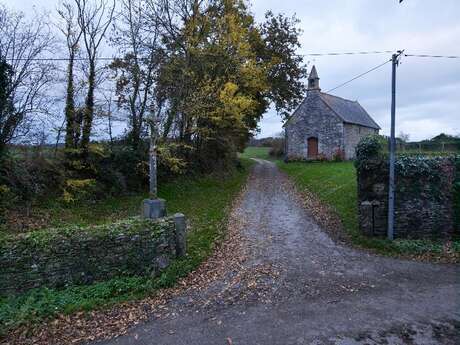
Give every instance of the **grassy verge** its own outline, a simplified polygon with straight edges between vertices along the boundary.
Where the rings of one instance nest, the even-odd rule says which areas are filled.
[[[42,288],[33,290],[18,296],[3,297],[0,301],[0,334],[20,325],[31,323],[47,318],[52,318],[61,313],[69,314],[81,310],[89,310],[125,301],[142,298],[160,288],[169,287],[193,270],[208,256],[212,253],[215,244],[223,234],[222,232],[230,204],[246,180],[251,162],[242,158],[243,168],[236,171],[228,178],[206,177],[191,179],[183,179],[160,186],[159,195],[167,200],[168,211],[172,213],[180,211],[187,216],[191,224],[191,230],[187,237],[188,245],[188,253],[184,259],[176,260],[158,278],[140,277],[128,277],[118,278],[85,286],[75,286],[60,290]],[[100,223],[138,214],[141,201],[146,195],[136,195],[119,199],[109,199],[97,205],[76,208],[72,210],[67,210],[68,214],[62,221],[56,215],[53,225],[74,222],[78,224]]]
[[[341,162],[327,163],[323,162],[305,163],[300,162],[296,163],[286,163],[278,161],[278,166],[292,178],[297,185],[308,190],[316,195],[326,204],[331,206],[336,210],[340,217],[344,226],[351,235],[357,235],[358,224],[357,213],[357,187],[356,172],[352,162]]]

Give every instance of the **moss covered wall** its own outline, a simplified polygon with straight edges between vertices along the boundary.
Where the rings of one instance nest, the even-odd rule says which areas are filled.
[[[449,238],[460,232],[456,221],[459,212],[458,193],[457,188],[459,175],[458,170],[459,156],[441,157],[413,156],[397,156],[395,167],[396,176],[395,205],[395,238]],[[361,232],[370,236],[385,236],[387,231],[388,189],[389,170],[388,165],[388,157],[384,149],[386,144],[376,137],[368,137],[358,145],[356,163],[358,174],[358,193],[359,223]]]
[[[4,238],[0,240],[0,294],[15,293],[42,286],[58,288],[74,284],[88,284],[94,281],[102,280],[121,275],[155,275],[168,266],[171,260],[176,257],[177,242],[174,218],[164,218],[158,221],[144,220],[136,218],[117,223],[91,227],[75,227],[42,231],[37,231],[13,237]]]

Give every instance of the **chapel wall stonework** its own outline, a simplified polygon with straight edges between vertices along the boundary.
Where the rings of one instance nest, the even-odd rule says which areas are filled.
[[[342,120],[338,116],[334,115],[330,108],[320,99],[319,91],[310,91],[306,99],[298,108],[291,119],[285,127],[286,133],[286,158],[289,160],[304,159],[308,159],[308,146],[307,142],[308,138],[313,137],[318,138],[318,153],[321,158],[332,159],[337,150],[344,148],[343,133],[344,129]]]
[[[378,134],[378,130],[371,128],[358,125],[345,123],[344,126],[344,149],[345,159],[355,159],[355,150],[357,145],[361,139],[369,135],[374,134]]]

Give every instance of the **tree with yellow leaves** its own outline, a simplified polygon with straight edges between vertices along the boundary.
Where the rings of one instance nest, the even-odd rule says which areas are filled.
[[[267,13],[265,24],[257,25],[245,2],[241,0],[214,0],[210,1],[188,1],[189,7],[179,6],[181,11],[176,20],[171,20],[168,24],[175,27],[166,31],[165,39],[168,56],[161,69],[160,83],[163,97],[167,99],[169,107],[165,123],[163,137],[167,137],[174,133],[185,143],[194,147],[195,161],[206,168],[219,162],[228,162],[243,148],[248,139],[257,129],[257,123],[272,102],[282,116],[294,108],[302,98],[304,89],[302,79],[305,75],[305,67],[300,56],[295,55],[295,50],[299,46],[298,37],[297,20]]]

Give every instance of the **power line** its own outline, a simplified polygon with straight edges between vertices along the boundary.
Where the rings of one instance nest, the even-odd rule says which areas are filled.
[[[460,56],[450,55],[436,55],[418,54],[404,54],[405,57],[412,57],[429,58],[439,58],[456,59],[460,59]]]
[[[378,65],[367,71],[362,73],[355,77],[333,88],[326,91],[327,93],[335,90],[357,79],[379,68],[385,65],[391,61],[393,61],[390,59],[381,64]]]
[[[61,57],[57,58],[5,58],[5,60],[10,61],[69,61],[70,59],[71,58],[66,58]],[[116,57],[96,57],[95,60],[112,60],[117,59]],[[72,60],[77,61],[87,61],[90,59],[86,58],[75,58]]]
[[[384,54],[395,53],[391,50],[385,50],[383,51],[367,51],[345,52],[333,52],[317,53],[297,54],[294,55],[298,56],[311,56],[315,57],[324,56],[336,56],[359,55]],[[6,60],[9,61],[69,61],[69,58],[64,57],[50,58],[8,58],[7,56]],[[460,59],[460,56],[452,55],[439,55],[417,54],[404,54],[404,56],[409,57],[432,58],[441,58],[456,59]],[[104,60],[108,61],[116,59],[121,59],[124,57],[96,57],[95,60]],[[74,58],[75,61],[87,61],[89,58]],[[219,56],[221,55],[206,53],[206,55]]]
[[[296,56],[333,56],[356,55],[364,55],[377,54],[381,54],[394,53],[390,50],[385,51],[368,51],[346,52],[336,52],[316,53],[300,54],[296,54]],[[69,61],[69,58],[63,57],[59,57],[55,58],[20,58],[16,59],[12,58],[6,58],[6,60],[13,61],[11,60],[18,61]],[[118,57],[96,57],[95,60],[106,60],[123,59]],[[75,61],[84,61],[88,60],[88,58],[74,58]],[[206,53],[206,55],[221,56],[217,54],[214,54]]]
[[[381,54],[387,54],[395,52],[392,50],[387,50],[385,51],[367,51],[347,52],[335,52],[317,53],[299,54],[296,56],[334,56],[353,55],[360,55]]]

